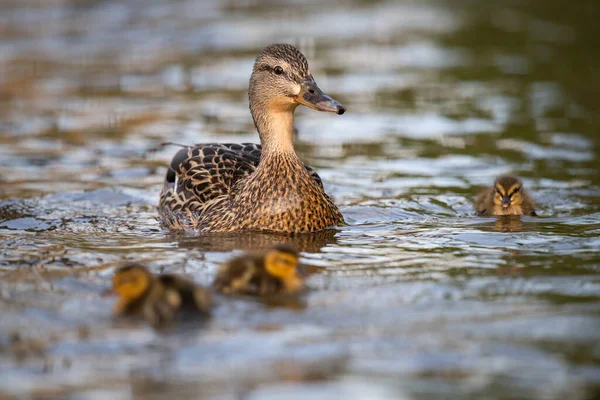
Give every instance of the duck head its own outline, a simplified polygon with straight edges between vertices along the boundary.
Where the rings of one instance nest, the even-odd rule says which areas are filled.
[[[494,186],[494,204],[503,208],[507,208],[511,206],[520,206],[523,202],[523,194],[522,183],[518,178],[511,176],[501,176],[496,179]]]
[[[288,293],[294,292],[303,286],[304,279],[299,269],[299,254],[293,247],[281,244],[275,246],[268,250],[265,256],[265,268],[268,274],[278,279],[282,282]]]
[[[144,296],[150,288],[152,276],[146,267],[138,264],[129,264],[117,269],[112,279],[113,287],[113,292],[117,294],[120,297],[115,306],[115,312],[118,313],[124,310],[129,305]]]
[[[288,44],[274,44],[266,47],[261,51],[255,62],[250,82],[249,92],[250,106],[256,121],[256,113],[262,108],[273,111],[292,111],[300,104],[319,111],[332,112],[341,115],[346,111],[342,104],[325,94],[317,85],[309,69],[307,60],[299,50]]]

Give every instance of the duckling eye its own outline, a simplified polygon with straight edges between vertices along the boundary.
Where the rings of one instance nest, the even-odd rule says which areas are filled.
[[[282,72],[284,72],[282,67],[278,66],[277,65],[274,69],[275,74],[280,75],[284,73]]]
[[[502,195],[502,194],[498,188],[496,188],[495,191],[497,194]]]

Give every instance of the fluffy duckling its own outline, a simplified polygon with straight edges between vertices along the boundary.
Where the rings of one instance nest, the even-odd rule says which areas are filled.
[[[114,308],[114,314],[119,315],[140,315],[152,325],[157,326],[174,319],[180,310],[193,311],[205,314],[209,313],[211,306],[211,297],[208,291],[186,278],[172,274],[164,274],[155,276],[144,266],[137,264],[129,264],[118,269],[112,279],[113,287],[113,292],[119,296]]]
[[[521,180],[513,176],[499,176],[496,180],[493,186],[480,193],[475,202],[475,208],[478,216],[525,215],[536,216],[534,201],[525,193]]]
[[[213,283],[215,289],[225,294],[232,294],[262,296],[296,294],[304,288],[305,275],[302,267],[299,263],[299,253],[293,248],[284,244],[278,244],[263,252],[244,254],[229,261],[221,266]]]

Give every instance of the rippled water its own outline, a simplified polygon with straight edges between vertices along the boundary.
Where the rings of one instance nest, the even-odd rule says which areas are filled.
[[[471,1],[334,2],[287,3],[128,0],[117,1],[19,1],[0,5],[0,243],[0,395],[34,398],[216,398],[272,399],[293,398],[419,399],[424,398],[504,398],[591,399],[600,392],[600,188],[598,153],[599,32],[593,1],[566,8],[558,1],[529,1],[524,5]],[[318,84],[348,108],[344,116],[324,115],[306,109],[297,111],[297,151],[306,162],[316,167],[349,224],[334,231],[294,239],[306,262],[327,267],[308,282],[312,290],[294,306],[274,308],[259,302],[219,299],[213,319],[205,325],[183,324],[166,332],[156,332],[142,323],[111,319],[111,300],[100,296],[117,264],[127,259],[145,262],[156,271],[181,271],[208,285],[219,263],[240,249],[259,248],[287,238],[263,234],[184,236],[170,233],[159,226],[155,207],[167,164],[176,149],[159,145],[164,142],[257,141],[247,106],[247,83],[254,58],[264,44],[289,41],[304,50]],[[472,197],[505,171],[519,175],[540,205],[539,218],[503,219],[473,217]],[[23,350],[9,344],[16,331],[27,344]]]

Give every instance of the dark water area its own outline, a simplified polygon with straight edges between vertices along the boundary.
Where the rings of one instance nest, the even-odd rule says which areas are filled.
[[[600,395],[600,110],[597,99],[600,88],[600,7],[594,1],[342,1],[330,2],[191,1],[22,1],[0,3],[0,398],[144,398],[279,399],[283,398],[354,399],[496,398],[501,399],[593,399]],[[305,53],[318,85],[348,108],[343,117],[298,108],[296,151],[306,163],[316,168],[348,224],[332,231],[293,238],[257,233],[194,236],[171,233],[160,225],[156,207],[166,167],[177,148],[160,143],[258,142],[248,109],[247,86],[254,59],[262,47],[273,42],[293,43]],[[302,262],[324,267],[307,282],[311,290],[296,303],[277,307],[258,301],[218,298],[213,317],[205,325],[187,321],[166,331],[156,331],[140,321],[114,320],[111,315],[113,300],[102,296],[117,265],[125,261],[143,262],[154,271],[180,272],[209,285],[220,263],[243,250],[260,248],[288,240],[302,249]],[[517,174],[538,204],[539,217],[481,218],[473,215],[474,196],[503,172]],[[17,331],[22,345],[14,345]]]

